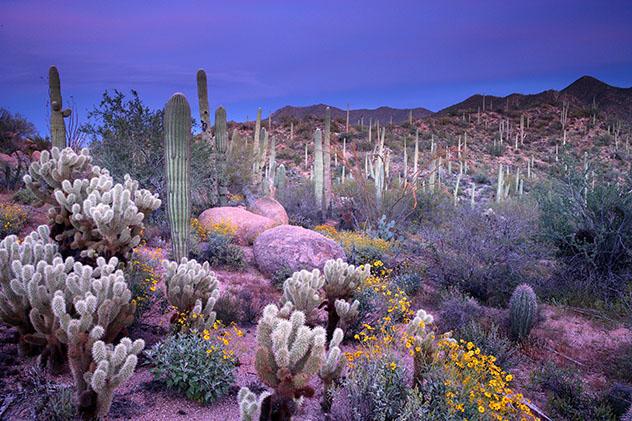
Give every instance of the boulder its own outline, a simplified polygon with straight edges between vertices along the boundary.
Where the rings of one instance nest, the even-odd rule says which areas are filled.
[[[282,205],[276,200],[270,197],[263,197],[256,200],[249,208],[250,211],[254,213],[271,219],[282,225],[289,223],[289,219],[286,211]]]
[[[253,249],[255,260],[260,271],[267,276],[271,277],[281,270],[299,271],[303,269],[310,270],[317,268],[322,270],[326,261],[338,258],[346,259],[343,249],[334,241],[314,231],[297,226],[281,225],[263,232],[255,241]]]
[[[269,218],[255,214],[241,207],[217,207],[205,210],[198,218],[201,225],[209,231],[214,224],[228,224],[235,228],[235,243],[242,245],[251,245],[261,233],[280,224]]]

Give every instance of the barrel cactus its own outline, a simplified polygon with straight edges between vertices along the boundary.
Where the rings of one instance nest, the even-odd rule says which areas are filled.
[[[168,204],[167,209],[170,223],[173,258],[178,261],[184,257],[188,257],[188,244],[190,228],[191,210],[190,196],[191,192],[190,171],[191,143],[191,114],[189,105],[185,95],[177,93],[170,98],[165,107],[164,116],[165,142],[165,154]]]
[[[514,291],[510,299],[509,307],[511,330],[513,337],[519,340],[526,338],[529,334],[536,321],[537,315],[537,297],[532,287],[526,284],[520,284]]]

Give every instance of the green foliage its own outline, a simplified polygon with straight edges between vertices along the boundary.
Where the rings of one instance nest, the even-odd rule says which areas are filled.
[[[383,248],[370,244],[352,244],[350,252],[347,256],[347,259],[349,263],[357,266],[371,263],[379,260],[380,261],[384,260],[385,252]]]
[[[36,202],[37,198],[29,189],[25,188],[21,188],[13,194],[12,198],[15,202],[26,205],[30,205]]]
[[[234,381],[235,364],[229,359],[224,358],[222,345],[214,341],[207,341],[198,335],[190,334],[179,334],[170,337],[156,345],[146,352],[149,362],[154,366],[151,370],[155,379],[162,383],[168,388],[184,395],[188,399],[207,404],[212,403],[227,393]]]
[[[287,265],[283,265],[273,274],[272,279],[272,284],[282,291],[283,288],[283,283],[289,278],[293,275],[294,271]]]
[[[17,235],[25,227],[27,220],[27,213],[20,205],[10,204],[0,204],[0,238],[3,238],[9,235]]]
[[[227,292],[221,295],[214,306],[214,310],[217,315],[217,320],[221,322],[225,325],[246,323],[251,324],[255,322],[262,308],[262,304],[261,300],[258,296],[254,296],[250,291],[245,290],[241,290],[237,293]]]
[[[498,326],[493,322],[489,328],[485,328],[479,323],[475,321],[471,321],[458,331],[456,336],[464,340],[472,342],[486,355],[492,355],[496,357],[496,364],[504,369],[508,369],[514,366],[518,361],[519,354],[513,343],[505,336],[499,332]]]
[[[422,285],[422,279],[420,274],[415,272],[408,272],[396,275],[391,282],[398,288],[405,292],[409,296],[415,295],[420,289]]]
[[[72,387],[68,385],[58,384],[45,380],[44,374],[34,369],[27,373],[27,384],[32,400],[30,400],[29,405],[33,413],[33,419],[37,421],[70,421],[76,419],[77,413],[77,409],[74,402],[73,391]]]
[[[567,171],[561,171],[561,175],[548,186],[544,186],[538,190],[538,202],[541,210],[540,233],[543,239],[554,247],[557,255],[564,262],[556,283],[552,283],[551,294],[559,296],[561,293],[572,301],[578,298],[585,304],[594,304],[596,297],[607,302],[619,300],[632,278],[632,179],[629,175],[623,182],[614,183],[596,179],[592,186],[592,171],[589,165],[585,171],[575,171],[572,163],[566,163]]]
[[[614,421],[616,418],[613,413],[612,409],[604,399],[588,393],[584,390],[582,381],[576,373],[570,370],[559,368],[552,363],[548,363],[533,373],[533,383],[538,386],[546,393],[548,400],[548,409],[553,418],[574,421],[592,420],[599,421]]]
[[[163,110],[153,110],[145,105],[136,91],[132,90],[128,96],[118,90],[113,92],[105,91],[100,102],[88,115],[89,121],[81,126],[81,131],[88,137],[94,164],[107,168],[117,183],[122,181],[125,174],[129,175],[144,187],[158,194],[165,204],[166,196],[163,114]],[[194,211],[208,208],[208,188],[212,174],[208,164],[210,155],[210,144],[200,141],[193,141],[191,145],[191,191],[192,207]],[[164,223],[165,217],[164,212],[157,212],[152,217],[154,222]]]
[[[407,383],[405,370],[397,364],[394,366],[390,365],[399,359],[392,356],[378,359],[361,359],[354,368],[350,370],[342,385],[334,391],[332,414],[334,419],[345,419],[361,421],[380,421],[395,420],[405,407],[410,389]]]
[[[526,338],[530,332],[537,319],[537,297],[530,285],[522,284],[515,289],[511,297],[509,304],[510,322],[512,335],[519,340]]]
[[[463,293],[457,289],[453,288],[448,290],[446,295],[440,304],[438,316],[441,331],[457,331],[464,328],[473,321],[479,320],[483,314],[483,310],[477,300]]]
[[[225,265],[231,268],[239,270],[245,268],[245,257],[242,249],[233,243],[233,239],[230,235],[226,235],[214,232],[208,233],[206,241],[198,244],[195,254],[197,259],[203,261],[208,261],[211,266]]]

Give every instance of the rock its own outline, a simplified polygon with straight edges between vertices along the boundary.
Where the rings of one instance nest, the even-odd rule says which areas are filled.
[[[251,245],[261,233],[280,224],[271,219],[252,213],[241,207],[217,207],[205,210],[199,217],[198,220],[205,229],[210,230],[213,224],[228,224],[236,229],[235,236],[235,242],[241,245]]]
[[[270,197],[263,197],[256,200],[249,208],[250,211],[254,213],[271,219],[275,221],[281,225],[289,223],[289,219],[286,211],[282,205],[276,200]]]
[[[282,225],[270,229],[261,234],[254,243],[253,249],[255,260],[260,271],[270,277],[274,276],[278,271],[288,269],[295,271],[304,269],[309,270],[316,268],[322,270],[327,260],[339,258],[346,259],[343,249],[334,241],[314,231],[296,226]]]
[[[0,167],[14,169],[18,167],[18,162],[16,158],[10,155],[2,153],[0,153]]]

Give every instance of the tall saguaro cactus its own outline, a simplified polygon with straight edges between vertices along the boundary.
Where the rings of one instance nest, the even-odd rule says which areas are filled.
[[[174,260],[180,261],[182,257],[188,257],[188,242],[191,210],[190,197],[191,114],[189,105],[185,96],[180,93],[176,93],[167,102],[164,113],[165,143],[165,157],[167,178],[168,214],[170,223],[173,254]]]
[[[314,158],[313,171],[314,189],[315,197],[318,209],[322,210],[323,198],[323,149],[322,134],[320,129],[316,129],[314,136]]]
[[[219,201],[221,205],[225,205],[228,200],[228,181],[226,175],[226,168],[228,144],[227,119],[225,109],[221,106],[217,108],[215,115],[215,134],[216,158],[218,181],[218,187]]]
[[[219,184],[217,166],[217,148],[211,137],[210,112],[208,97],[207,82],[206,72],[201,68],[197,73],[197,86],[199,110],[202,129],[202,137],[203,141],[210,145],[211,152],[209,158],[210,175],[209,186],[209,201],[212,206],[216,205],[220,202],[219,193]]]
[[[49,68],[49,87],[50,109],[50,125],[52,146],[62,149],[66,147],[66,129],[64,121],[64,118],[69,117],[71,113],[71,109],[63,109],[60,82],[60,78],[58,70],[55,65]]]
[[[332,197],[331,163],[331,112],[330,107],[327,107],[325,113],[324,129],[323,152],[323,163],[324,169],[323,173],[324,179],[324,203],[323,207],[325,211],[329,208]]]
[[[205,132],[210,129],[210,117],[208,97],[207,82],[207,77],[205,72],[203,69],[199,69],[197,73],[197,87],[199,108],[200,118],[202,125],[202,131]]]

